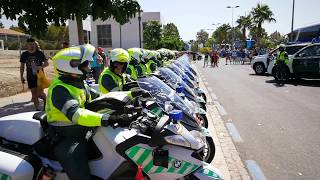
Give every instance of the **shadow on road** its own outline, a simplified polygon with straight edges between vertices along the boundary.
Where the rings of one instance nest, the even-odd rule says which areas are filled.
[[[249,74],[251,76],[259,76],[257,77],[262,76],[266,77],[270,76],[270,75],[266,73],[261,75],[253,73]]]
[[[9,115],[20,113],[34,111],[34,106],[33,102],[29,101],[28,102],[14,103],[1,107],[0,108],[0,117],[3,117]],[[42,108],[42,106],[39,107]],[[40,104],[42,104],[41,102]]]
[[[320,87],[320,80],[308,79],[291,79],[289,80],[284,84],[296,86],[303,86],[316,87]],[[266,83],[272,83],[274,86],[278,87],[282,87],[285,85],[281,85],[277,83],[277,81],[273,79],[274,80],[266,80]]]

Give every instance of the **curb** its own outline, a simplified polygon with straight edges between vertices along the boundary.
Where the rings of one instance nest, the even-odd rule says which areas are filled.
[[[228,132],[220,115],[214,100],[213,99],[202,79],[202,73],[201,75],[197,69],[197,72],[199,77],[199,81],[200,88],[202,88],[207,96],[207,115],[209,123],[209,129],[213,136],[214,141],[216,149],[216,154],[212,163],[216,167],[223,173],[224,179],[241,180],[250,180],[251,178],[245,166],[242,161],[238,152]]]

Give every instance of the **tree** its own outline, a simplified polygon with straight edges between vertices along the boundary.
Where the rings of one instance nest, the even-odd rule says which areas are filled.
[[[0,28],[4,28],[4,26],[2,22],[0,20]]]
[[[240,28],[242,32],[242,38],[241,38],[244,42],[247,38],[246,35],[247,29],[251,29],[253,25],[253,24],[252,20],[251,15],[246,15],[248,16],[240,16],[238,20],[236,21],[238,24],[237,28],[238,26],[239,30]]]
[[[262,25],[265,21],[270,22],[276,22],[275,18],[273,17],[274,15],[272,11],[270,9],[268,5],[261,4],[257,4],[257,6],[256,7],[252,9],[251,13],[253,20],[256,25],[257,41],[259,41],[262,36]]]
[[[228,36],[232,37],[233,36],[234,36],[234,40],[241,40],[242,39],[242,35],[243,35],[241,31],[238,27],[233,27],[235,28],[231,28],[228,32]]]
[[[272,46],[276,47],[275,46],[285,42],[286,40],[287,39],[283,36],[277,31],[276,31],[272,33],[271,33],[269,37],[269,39],[272,44]]]
[[[180,35],[177,26],[173,23],[169,23],[165,25],[164,24],[163,30],[161,44],[163,48],[166,48],[174,50],[183,50],[184,46],[184,43],[180,37]]]
[[[143,31],[144,48],[149,49],[157,49],[161,48],[161,39],[162,27],[159,21],[149,21],[145,26],[145,27]]]
[[[39,36],[43,35],[49,23],[53,23],[56,25],[64,25],[67,19],[76,19],[78,31],[79,44],[83,44],[84,38],[82,24],[82,20],[91,15],[94,20],[98,19],[105,20],[112,17],[121,24],[125,23],[137,13],[140,9],[139,3],[135,0],[103,0],[105,1],[97,0],[72,0],[64,1],[48,0],[44,1],[26,0],[11,0],[9,1],[2,1],[0,4],[0,11],[9,19],[14,20],[18,20],[19,27],[24,27],[31,34]]]
[[[203,47],[205,48],[201,48],[200,47],[199,52],[203,54],[208,54],[212,51],[210,47]]]
[[[184,42],[180,39],[167,37],[163,37],[161,41],[161,44],[163,48],[171,49],[172,50],[176,50],[180,51],[183,50],[184,46]]]
[[[197,41],[193,41],[193,43],[191,45],[191,51],[196,52],[199,50],[198,43]]]
[[[215,41],[215,40],[212,36],[211,39],[210,37],[206,43],[205,42],[205,47],[207,47],[211,48],[213,45]]]
[[[163,36],[166,37],[172,37],[180,39],[180,35],[177,27],[174,23],[169,23],[165,25],[164,24],[163,32]]]
[[[230,34],[231,26],[228,24],[223,24],[220,26],[214,31],[213,36],[216,40],[218,44],[230,42],[228,36],[229,38]]]
[[[203,44],[203,47],[208,40],[209,34],[205,31],[202,29],[198,32],[197,33],[197,37],[196,35],[197,41],[202,44]]]
[[[250,33],[249,33],[252,38],[252,39],[256,39],[263,38],[267,37],[268,35],[265,29],[263,27],[260,33],[260,35],[258,35],[258,28],[255,26],[254,26],[250,29]]]

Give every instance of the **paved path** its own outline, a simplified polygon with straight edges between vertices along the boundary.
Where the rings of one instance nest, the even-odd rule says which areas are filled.
[[[207,86],[215,100],[215,104],[221,115],[225,125],[231,134],[242,159],[251,172],[259,178],[276,179],[320,179],[320,101],[320,80],[307,80],[291,81],[284,86],[277,86],[272,77],[264,76],[257,76],[253,74],[253,70],[247,65],[228,65],[226,66],[221,63],[219,68],[202,68],[202,62],[197,62],[197,66],[203,76],[204,82]]]

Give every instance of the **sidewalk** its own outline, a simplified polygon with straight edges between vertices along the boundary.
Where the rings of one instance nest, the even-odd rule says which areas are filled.
[[[34,106],[33,102],[29,101],[31,100],[31,92],[25,92],[27,93],[23,93],[12,96],[1,98],[0,99],[0,117],[23,112],[34,111]]]
[[[229,180],[229,179],[236,180],[250,180],[251,178],[249,175],[247,170],[244,165],[228,132],[216,106],[214,103],[213,99],[208,91],[201,78],[201,74],[198,70],[198,74],[200,82],[200,87],[204,90],[207,97],[207,115],[209,123],[209,129],[214,140],[216,151],[212,164],[220,170],[224,174],[224,179]]]

